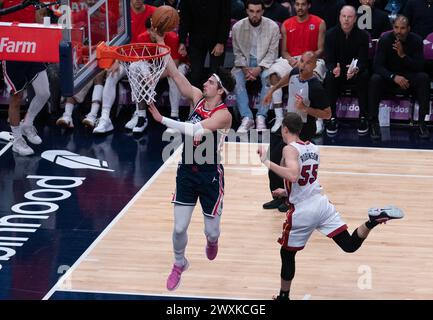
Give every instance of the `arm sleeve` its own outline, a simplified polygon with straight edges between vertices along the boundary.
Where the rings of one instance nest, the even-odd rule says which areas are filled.
[[[174,129],[179,130],[182,134],[194,137],[196,134],[200,134],[203,133],[203,128],[200,122],[194,124],[187,122],[182,122],[174,120],[169,118],[163,117],[161,123],[170,128]]]

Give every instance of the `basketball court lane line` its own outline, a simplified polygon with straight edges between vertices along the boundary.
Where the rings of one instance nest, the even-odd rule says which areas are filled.
[[[146,183],[135,195],[127,204],[121,211],[110,223],[99,235],[95,240],[79,258],[75,262],[59,279],[46,295],[41,300],[46,300],[50,298],[57,289],[58,287],[79,265],[89,254],[112,228],[117,222],[121,218],[126,214],[128,210],[136,201],[150,186],[173,160],[177,157],[182,150],[182,144],[162,165],[157,171]]]
[[[11,146],[12,148],[13,143],[11,142],[7,143],[0,151],[0,158]]]

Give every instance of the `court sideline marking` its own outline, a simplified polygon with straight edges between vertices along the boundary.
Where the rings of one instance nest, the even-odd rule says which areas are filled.
[[[13,142],[10,142],[6,144],[0,151],[0,158],[13,144]]]
[[[56,292],[71,293],[85,293],[104,294],[125,295],[146,296],[150,297],[173,298],[186,299],[184,298],[201,299],[199,300],[207,299],[211,299],[215,300],[222,299],[226,299],[221,297],[205,296],[200,296],[190,295],[186,296],[182,295],[170,295],[154,294],[144,293],[130,292],[108,291],[86,290],[76,290],[60,289],[55,291],[58,291]],[[230,300],[253,300],[255,299],[237,298],[230,298]]]

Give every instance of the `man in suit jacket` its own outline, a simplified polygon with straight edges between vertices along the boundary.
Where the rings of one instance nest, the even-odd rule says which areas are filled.
[[[233,50],[235,58],[234,67],[231,71],[236,79],[236,85],[235,90],[237,105],[242,119],[242,123],[238,130],[239,133],[246,133],[255,126],[252,112],[249,107],[248,94],[246,88],[246,83],[260,79],[262,86],[260,96],[260,101],[262,100],[267,91],[267,83],[268,69],[277,57],[280,34],[278,25],[273,21],[263,16],[264,10],[264,6],[262,0],[247,0],[247,11],[248,17],[237,22],[232,28]],[[264,105],[260,103],[256,120],[257,130],[265,130],[268,105]]]

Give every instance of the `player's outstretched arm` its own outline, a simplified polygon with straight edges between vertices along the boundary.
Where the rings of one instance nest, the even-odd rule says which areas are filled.
[[[193,124],[188,122],[184,122],[178,121],[162,116],[154,104],[155,103],[150,103],[148,109],[152,116],[156,121],[161,123],[170,128],[175,129],[179,131],[183,134],[190,136],[195,136],[203,133],[203,130],[215,131],[219,129],[227,129],[231,127],[231,123],[232,119],[230,112],[226,110],[219,110],[214,113],[211,117],[200,122]]]
[[[169,75],[175,82],[182,95],[187,98],[191,100],[195,105],[202,97],[202,91],[199,89],[191,85],[191,84],[187,79],[178,69],[175,62],[169,54],[167,58],[168,60],[166,69]],[[157,32],[155,32],[156,42],[159,44],[165,44],[164,38],[160,36]]]
[[[284,166],[281,166],[269,160],[268,159],[266,151],[262,148],[259,148],[258,153],[263,164],[271,170],[281,177],[290,181],[291,182],[295,182],[299,179],[300,169],[298,161],[298,152],[293,146],[288,145],[284,147],[283,152]]]
[[[203,133],[203,128],[201,122],[193,124],[189,122],[183,122],[174,120],[170,118],[164,117],[160,114],[159,110],[156,107],[152,101],[149,105],[148,110],[156,121],[161,123],[166,126],[173,129],[177,130],[183,134],[194,137],[194,136],[199,135]]]

